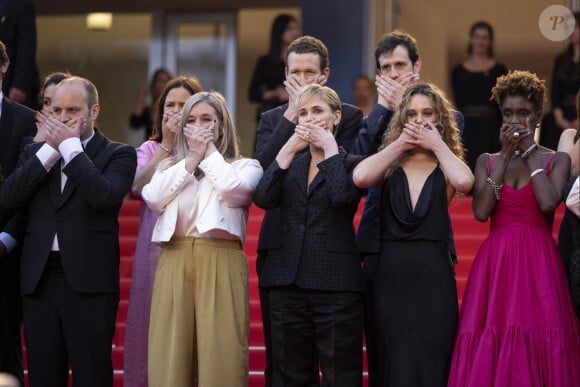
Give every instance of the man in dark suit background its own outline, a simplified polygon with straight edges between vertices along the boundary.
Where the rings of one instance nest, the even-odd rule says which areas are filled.
[[[94,85],[84,78],[72,77],[61,82],[54,92],[51,117],[46,121],[46,143],[32,144],[25,148],[24,163],[0,186],[0,202],[9,207],[22,209],[28,219],[21,258],[21,287],[23,295],[24,330],[31,387],[58,387],[67,385],[69,363],[73,374],[73,384],[83,386],[107,387],[113,385],[111,349],[119,298],[119,267],[118,214],[124,197],[131,187],[136,168],[136,155],[133,147],[109,141],[93,124],[99,115],[98,93]]]
[[[5,208],[2,202],[0,202],[0,373],[4,372],[16,375],[23,384],[22,361],[21,329],[22,317],[19,275],[20,240],[24,232],[22,223],[16,221],[13,210]],[[19,152],[22,148],[24,139],[34,136],[36,129],[33,111],[23,106],[11,101],[0,91],[0,185],[14,170],[17,163]],[[0,63],[2,75],[6,73],[10,65],[5,45],[0,40]],[[4,76],[0,76],[0,89],[1,91]]]
[[[35,110],[40,107],[38,98],[40,87],[40,82],[36,59],[37,34],[36,30],[34,2],[30,0],[0,0],[0,38],[6,46],[8,55],[12,62],[4,81],[3,90],[10,100],[23,104]]]
[[[260,118],[257,135],[255,158],[260,161],[264,172],[274,160],[282,147],[294,133],[295,127],[298,121],[298,112],[294,103],[297,95],[304,85],[315,83],[325,85],[331,72],[327,47],[320,40],[310,36],[302,36],[293,41],[285,53],[286,63],[286,77],[285,86],[289,95],[289,102],[263,113]],[[257,273],[259,278],[269,250],[279,247],[275,241],[280,241],[280,213],[278,208],[266,212],[262,223],[258,245],[258,255],[256,265]],[[337,143],[348,151],[351,149],[361,126],[362,112],[354,106],[342,103],[342,117],[337,127],[335,136]],[[272,386],[272,363],[269,300],[269,288],[260,286],[260,298],[265,346],[266,350],[266,361],[265,378],[267,387]]]

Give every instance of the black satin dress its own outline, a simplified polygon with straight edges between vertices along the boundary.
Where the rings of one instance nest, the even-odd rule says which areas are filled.
[[[446,386],[458,317],[457,291],[454,272],[449,253],[449,228],[445,178],[438,166],[426,180],[414,209],[412,209],[408,181],[405,173],[401,167],[386,179],[381,194],[381,252],[375,288],[376,331],[379,342],[379,372],[380,386],[442,386]]]

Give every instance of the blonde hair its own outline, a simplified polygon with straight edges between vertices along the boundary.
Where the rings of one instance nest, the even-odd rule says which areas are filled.
[[[321,99],[328,104],[332,112],[342,111],[342,105],[339,97],[337,93],[332,89],[326,86],[322,86],[317,84],[311,84],[306,86],[300,91],[296,97],[295,102],[297,108],[299,109],[307,102],[313,98],[317,97]],[[337,127],[333,127],[332,133],[335,134],[336,128]]]
[[[455,117],[453,107],[442,91],[434,85],[429,83],[417,83],[410,86],[404,91],[400,102],[396,109],[390,124],[390,127],[383,139],[382,149],[399,138],[407,121],[407,114],[411,98],[415,95],[423,95],[429,98],[434,110],[437,114],[437,119],[434,123],[440,134],[443,141],[456,156],[463,161],[464,159],[464,149],[459,135],[459,131]],[[387,169],[387,176],[391,173],[413,154],[414,150],[407,150]]]
[[[217,149],[226,161],[230,162],[240,158],[238,133],[234,125],[226,102],[224,98],[219,92],[212,91],[210,92],[199,92],[189,97],[186,101],[183,108],[176,139],[176,152],[174,156],[162,162],[160,166],[162,170],[167,168],[184,159],[189,151],[187,139],[183,133],[183,129],[187,122],[191,109],[197,104],[202,102],[206,103],[213,108],[217,119],[218,137],[214,142]]]

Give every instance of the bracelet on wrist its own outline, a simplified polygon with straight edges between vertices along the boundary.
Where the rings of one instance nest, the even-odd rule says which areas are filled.
[[[198,150],[194,148],[189,148],[189,151],[194,152],[200,155],[201,157],[202,155],[202,153]]]
[[[503,187],[503,184],[498,185],[495,181],[488,176],[486,180],[487,184],[488,182],[492,188],[493,188],[496,199],[499,200],[501,195],[501,191]]]
[[[171,150],[162,144],[162,143],[158,143],[158,147],[169,154],[171,153]]]
[[[526,159],[529,155],[539,147],[537,143],[533,143],[526,151],[525,150],[521,156],[522,159]]]
[[[531,179],[538,174],[545,171],[546,170],[539,168],[541,169],[537,169],[532,172],[531,171],[530,178]]]

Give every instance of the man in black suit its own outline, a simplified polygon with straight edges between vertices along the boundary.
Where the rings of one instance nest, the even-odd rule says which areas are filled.
[[[0,39],[5,43],[9,57],[12,63],[6,75],[3,87],[4,92],[11,100],[35,109],[39,109],[39,102],[38,98],[40,87],[40,83],[36,59],[36,51],[37,39],[34,2],[30,0],[0,0]]]
[[[274,160],[282,147],[294,133],[294,129],[298,121],[298,112],[295,105],[295,97],[304,85],[315,83],[324,85],[327,81],[330,74],[328,50],[324,44],[319,40],[310,36],[302,36],[293,41],[286,51],[286,79],[284,83],[289,95],[289,102],[266,112],[262,113],[258,126],[255,155],[253,157],[260,161],[264,172]],[[280,214],[278,209],[266,211],[262,224],[258,244],[258,255],[256,265],[257,273],[260,280],[264,261],[267,257],[268,251],[277,247],[275,241],[280,241]],[[348,104],[342,104],[342,116],[337,128],[335,137],[338,144],[348,151],[353,145],[361,125],[362,113],[358,108]],[[272,363],[269,300],[269,287],[260,286],[260,298],[265,346],[266,350],[266,361],[265,378],[267,387],[272,386]]]
[[[73,374],[73,384],[81,386],[107,387],[113,385],[111,349],[119,298],[119,265],[118,214],[124,197],[130,189],[136,169],[136,153],[132,147],[110,141],[93,125],[100,111],[96,87],[85,78],[71,77],[61,82],[55,90],[52,103],[52,116],[45,122],[47,135],[45,143],[31,144],[25,148],[24,163],[0,186],[0,200],[8,207],[22,209],[27,218],[21,261],[21,282],[25,339],[31,387],[58,387],[67,385],[69,363]]]
[[[22,318],[19,275],[20,239],[24,232],[22,222],[17,222],[13,210],[4,208],[4,203],[0,201],[0,373],[5,372],[17,376],[22,384],[23,382],[21,333],[20,333]],[[14,171],[17,163],[19,152],[22,148],[24,139],[34,136],[36,129],[33,111],[8,99],[0,92],[0,183]],[[10,64],[5,45],[0,40],[0,63],[2,75],[0,79],[0,91],[3,81],[3,76],[8,69]]]

